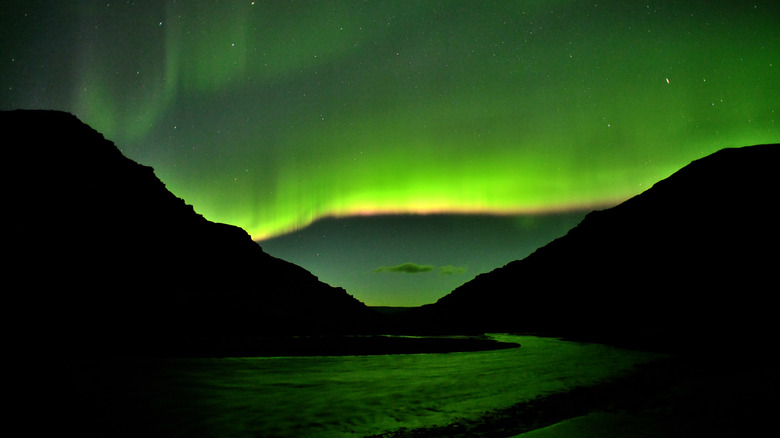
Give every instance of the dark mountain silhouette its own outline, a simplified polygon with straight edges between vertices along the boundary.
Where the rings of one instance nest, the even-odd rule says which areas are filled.
[[[271,333],[296,334],[344,333],[362,330],[376,313],[341,289],[324,284],[303,268],[268,255],[241,228],[208,221],[167,190],[151,169],[127,159],[112,143],[70,114],[52,111],[8,111],[0,114],[4,140],[4,178],[6,231],[10,236],[7,254],[6,311],[14,315],[11,324],[16,335],[35,338],[37,347],[55,345],[95,352],[129,348],[175,350],[199,339],[254,336]]]
[[[410,326],[446,331],[522,331],[628,344],[687,348],[692,344],[709,345],[739,336],[757,337],[775,331],[777,280],[779,230],[777,220],[780,144],[725,149],[694,162],[639,195],[615,207],[590,213],[569,233],[520,260],[475,278],[434,303],[405,315]]]
[[[266,254],[241,228],[208,221],[168,191],[151,169],[125,158],[114,144],[70,114],[53,111],[0,111],[4,139],[5,218],[8,286],[5,296],[13,337],[37,348],[65,345],[70,350],[94,352],[144,350],[175,352],[204,345],[238,345],[225,341],[267,335],[372,333],[378,330],[444,334],[493,331],[519,331],[638,345],[699,342],[773,331],[776,254],[779,239],[776,223],[778,144],[724,150],[694,162],[642,194],[608,210],[592,212],[575,229],[525,258],[479,276],[428,307],[380,316],[341,289],[323,283],[305,269]]]

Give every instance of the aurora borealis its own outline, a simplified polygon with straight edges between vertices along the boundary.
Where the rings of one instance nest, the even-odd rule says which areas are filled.
[[[208,219],[244,227],[269,252],[297,263],[369,304],[386,305],[430,303],[472,276],[524,255],[562,233],[589,209],[611,206],[638,193],[690,162],[722,148],[780,141],[780,6],[774,1],[261,1],[103,1],[9,1],[0,6],[0,107],[60,109],[74,113],[115,143],[129,158],[152,167],[167,187]],[[349,230],[350,244],[341,239],[322,245],[323,226],[333,235]],[[398,239],[416,242],[403,252],[394,250]],[[360,218],[380,228],[365,231]],[[435,234],[441,219],[449,231]],[[505,238],[495,237],[497,223]]]

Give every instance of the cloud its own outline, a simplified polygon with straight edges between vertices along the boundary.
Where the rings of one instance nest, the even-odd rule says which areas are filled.
[[[403,273],[407,273],[411,274],[418,273],[428,272],[432,271],[435,267],[431,265],[423,265],[412,263],[404,263],[399,265],[393,266],[385,266],[377,268],[374,272],[384,272]]]
[[[443,275],[461,274],[466,272],[466,268],[465,266],[461,266],[445,265],[447,266],[443,266],[439,267],[439,273]]]
[[[435,270],[437,266],[429,265],[425,265],[407,262],[399,265],[391,266],[383,266],[375,269],[374,272],[380,273],[383,272],[412,274],[430,272]],[[462,274],[466,272],[467,268],[464,266],[445,265],[438,267],[438,273],[441,275],[445,275]]]

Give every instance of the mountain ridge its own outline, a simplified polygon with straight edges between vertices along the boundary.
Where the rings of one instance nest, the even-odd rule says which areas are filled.
[[[375,313],[344,290],[321,282],[304,268],[269,255],[240,227],[208,221],[167,189],[151,168],[127,159],[114,144],[71,114],[57,111],[18,110],[0,112],[0,119],[7,142],[4,184],[9,195],[11,242],[8,253],[13,254],[10,273],[20,281],[11,293],[10,307],[17,311],[18,327],[30,327],[30,334],[46,332],[39,341],[82,351],[169,349],[175,343],[179,348],[200,338],[257,336],[270,334],[349,333],[362,330],[375,318]]]
[[[695,161],[640,194],[612,208],[592,212],[565,235],[540,248],[522,260],[516,260],[473,279],[435,302],[407,314],[408,323],[436,331],[520,331],[633,345],[674,346],[679,349],[698,342],[707,343],[748,333],[755,334],[773,330],[771,307],[764,295],[771,296],[772,273],[777,261],[776,251],[780,238],[774,219],[778,180],[774,177],[780,153],[780,145],[769,144],[725,149]]]
[[[768,304],[780,240],[775,222],[774,200],[780,187],[775,175],[780,152],[780,144],[727,148],[691,163],[644,192],[612,208],[589,213],[575,228],[524,258],[479,275],[430,305],[399,312],[376,312],[341,289],[323,283],[301,267],[269,255],[240,228],[208,221],[167,189],[150,168],[127,159],[114,144],[71,114],[57,111],[18,110],[0,112],[0,122],[9,144],[3,181],[8,201],[10,270],[13,287],[7,303],[15,312],[11,326],[36,340],[34,349],[57,345],[73,351],[103,352],[120,350],[161,351],[195,349],[200,339],[213,346],[218,340],[270,335],[355,334],[391,332],[450,334],[496,332],[522,332],[622,344],[634,347],[668,345],[679,348],[708,339],[707,345],[746,334],[774,331],[772,306]]]

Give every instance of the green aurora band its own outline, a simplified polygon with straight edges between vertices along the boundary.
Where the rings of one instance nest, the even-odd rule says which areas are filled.
[[[320,2],[168,1],[151,5],[86,2],[51,12],[63,46],[73,46],[71,80],[58,108],[71,110],[114,142],[132,159],[151,166],[170,189],[210,220],[238,225],[260,240],[297,230],[320,218],[362,215],[449,213],[516,214],[566,211],[612,205],[639,193],[691,161],[723,148],[779,141],[777,113],[780,96],[780,14],[776,2],[666,1],[631,2],[509,1]],[[57,106],[57,98],[24,97],[4,91],[3,106]],[[4,67],[17,93],[24,89],[23,73]],[[43,33],[33,37],[22,32],[22,41],[57,37]],[[27,15],[13,29],[22,29],[38,17]],[[13,55],[16,69],[27,59],[21,50]],[[20,17],[23,5],[9,11]]]

